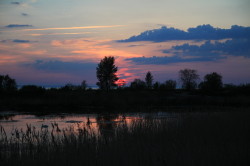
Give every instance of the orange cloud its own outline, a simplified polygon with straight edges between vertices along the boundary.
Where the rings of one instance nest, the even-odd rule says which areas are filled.
[[[0,64],[10,63],[11,62],[15,62],[16,60],[15,61],[16,58],[11,56],[5,55],[1,55],[0,62]]]
[[[20,43],[22,44],[17,44],[18,47],[25,48],[29,48],[33,45],[32,44],[26,43]]]
[[[74,40],[67,40],[61,41],[57,40],[53,40],[51,43],[52,46],[60,47],[62,49],[66,49],[70,50],[71,53],[78,54],[82,54],[87,55],[91,57],[94,55],[95,58],[98,58],[106,56],[125,57],[135,57],[142,56],[141,54],[131,53],[127,51],[118,49],[113,47],[111,41],[107,40],[101,40],[83,39],[78,39]]]
[[[41,46],[40,44],[28,43],[15,43],[7,42],[5,43],[0,43],[0,63],[3,64],[11,64],[15,63],[16,64],[34,60],[35,59],[40,59],[42,56],[42,59],[47,52],[45,49],[40,48]]]
[[[48,51],[44,50],[35,50],[33,51],[28,51],[22,52],[23,54],[36,55],[41,55],[46,53]]]
[[[29,34],[27,35],[34,36],[40,36],[53,35],[74,35],[85,34],[89,34],[94,32],[83,32],[81,33],[54,33],[40,34]]]
[[[126,58],[133,57],[139,57],[143,56],[143,54],[131,52],[126,50],[125,48],[121,49],[118,47],[113,47],[113,42],[109,40],[103,40],[83,39],[73,39],[69,40],[62,40],[64,41],[57,40],[53,40],[51,43],[52,47],[53,46],[60,51],[60,50],[64,50],[64,54],[66,52],[71,56],[66,56],[61,59],[68,60],[85,60],[94,62],[98,63],[104,56],[114,56],[116,59],[116,64],[119,68],[118,73],[117,73],[119,78],[124,79],[127,83],[133,80],[137,77],[135,76],[134,76],[133,72],[129,72],[129,70],[136,70],[136,69],[130,62],[125,60]]]
[[[19,31],[37,31],[52,30],[67,30],[82,29],[92,29],[107,28],[113,28],[118,27],[122,27],[125,25],[111,25],[107,26],[91,26],[75,27],[62,27],[52,28],[48,28],[32,29],[24,29]]]

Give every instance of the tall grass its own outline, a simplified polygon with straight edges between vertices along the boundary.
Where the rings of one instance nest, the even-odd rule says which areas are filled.
[[[0,165],[57,165],[106,165],[110,166],[115,165],[171,165],[190,165],[205,166],[216,165],[220,166],[237,165],[245,166],[250,164],[248,159],[250,150],[249,136],[250,130],[250,113],[245,112],[239,113],[227,113],[204,113],[178,114],[177,119],[153,118],[150,117],[142,119],[133,120],[129,126],[125,123],[119,123],[110,128],[100,128],[101,131],[97,133],[92,130],[91,125],[84,124],[78,126],[77,130],[70,128],[58,131],[56,124],[51,132],[44,128],[36,129],[28,125],[26,131],[15,130],[10,138],[7,137],[3,127],[1,127],[0,140]]]

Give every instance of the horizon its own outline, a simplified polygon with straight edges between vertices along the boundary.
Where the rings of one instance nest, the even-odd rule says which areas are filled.
[[[178,70],[188,68],[197,70],[201,80],[207,73],[216,72],[222,75],[224,84],[243,84],[250,83],[250,33],[249,10],[250,2],[243,0],[236,1],[232,0],[224,0],[218,1],[212,0],[208,2],[195,0],[188,1],[182,0],[167,2],[163,0],[156,1],[140,0],[135,2],[131,0],[126,1],[108,0],[79,1],[57,0],[53,1],[29,0],[18,1],[2,0],[0,6],[0,75],[7,75],[16,80],[18,85],[63,86],[68,83],[78,85],[85,79],[90,86],[96,86],[96,68],[101,59],[107,56],[114,56],[116,60],[115,64],[118,68],[117,76],[127,82],[127,86],[136,78],[144,80],[147,71],[151,71],[154,77],[154,81],[164,82],[170,79],[178,81]]]

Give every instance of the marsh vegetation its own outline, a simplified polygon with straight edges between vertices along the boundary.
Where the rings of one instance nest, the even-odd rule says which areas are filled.
[[[250,115],[247,111],[236,112],[221,112],[213,113],[209,112],[197,113],[186,113],[178,114],[175,119],[163,118],[159,118],[148,116],[131,120],[129,123],[104,123],[107,119],[112,121],[113,117],[99,116],[98,120],[99,132],[94,132],[91,124],[83,123],[79,124],[77,130],[69,127],[58,131],[56,124],[50,132],[47,128],[33,128],[32,125],[27,125],[26,129],[13,131],[15,132],[8,138],[3,126],[1,126],[0,133],[0,161],[1,165],[82,165],[173,165],[195,165],[204,166],[216,165],[220,166],[237,165],[245,166],[249,164],[248,156],[250,147],[249,139],[250,127]]]

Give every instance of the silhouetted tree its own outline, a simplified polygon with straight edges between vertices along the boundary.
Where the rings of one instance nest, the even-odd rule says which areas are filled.
[[[150,71],[148,71],[145,78],[146,85],[148,89],[151,89],[153,84],[153,77]]]
[[[164,83],[160,83],[159,86],[160,91],[161,90],[165,90],[166,89],[166,85]]]
[[[65,86],[61,87],[61,90],[66,91],[70,91],[79,89],[79,86],[71,84],[72,83],[67,83]]]
[[[15,79],[10,78],[8,75],[0,75],[0,91],[12,91],[17,89],[17,87]]]
[[[199,86],[202,90],[215,91],[221,89],[222,89],[223,84],[222,81],[222,76],[215,72],[208,74],[204,76],[204,80]]]
[[[168,90],[172,90],[176,89],[176,85],[177,85],[176,81],[172,80],[167,80],[165,83],[165,88]]]
[[[156,90],[160,88],[159,87],[160,83],[158,81],[153,84],[153,88]]]
[[[101,61],[98,65],[97,69],[96,67],[97,73],[96,71],[98,81],[97,84],[98,85],[100,89],[108,91],[112,88],[118,86],[114,83],[119,79],[116,74],[118,67],[116,67],[114,63],[115,63],[115,58],[113,57],[106,57],[101,60]]]
[[[45,93],[46,91],[46,89],[40,86],[32,85],[24,85],[24,87],[23,85],[19,91],[21,92],[21,94],[36,96],[34,95],[41,95]]]
[[[141,89],[145,89],[146,87],[146,83],[143,81],[139,79],[136,79],[132,82],[131,83],[130,88],[135,89],[139,89],[137,90]]]
[[[199,79],[199,75],[198,75],[196,70],[190,69],[183,69],[185,70],[180,70],[179,72],[179,76],[180,80],[182,83],[182,88],[183,88],[187,90],[191,90],[196,88],[197,86],[197,80]]]
[[[86,80],[83,80],[80,87],[81,90],[86,90],[87,86],[87,84]]]

